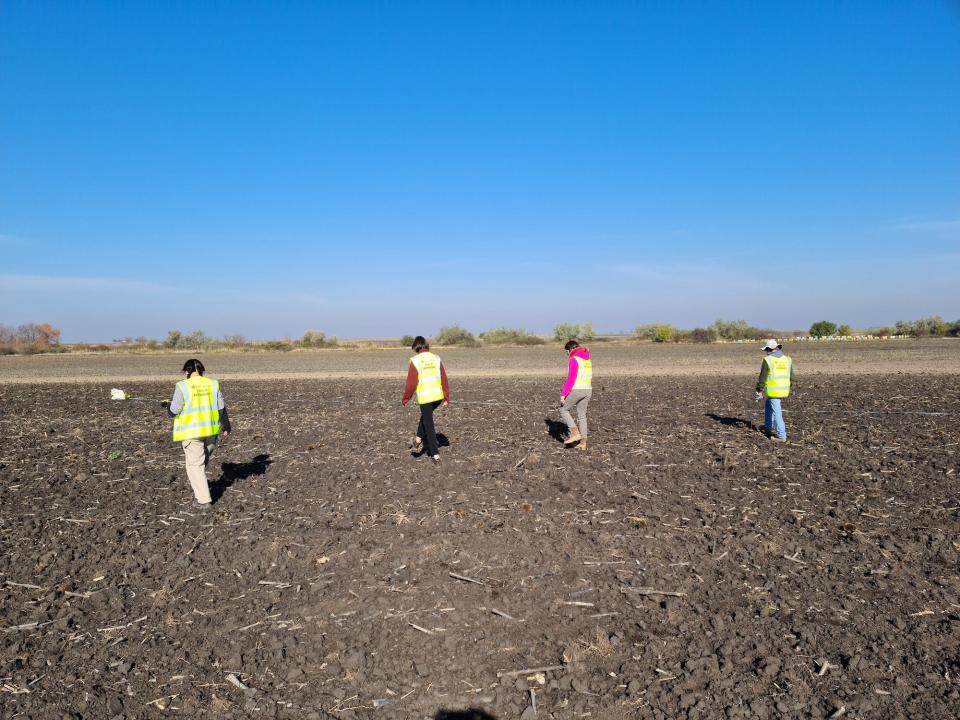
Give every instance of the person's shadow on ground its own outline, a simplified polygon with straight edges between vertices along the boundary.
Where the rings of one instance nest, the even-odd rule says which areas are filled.
[[[254,475],[264,475],[268,466],[273,462],[268,454],[261,454],[254,457],[251,461],[244,463],[221,463],[222,476],[210,485],[210,490],[212,502],[217,502],[227,489],[236,482]]]
[[[735,427],[739,429],[747,429],[758,432],[761,430],[754,422],[740,418],[729,416],[723,416],[713,413],[705,413],[706,416],[725,426],[731,427]]]
[[[562,422],[547,417],[543,419],[547,426],[549,435],[558,442],[563,443],[566,437],[568,430],[565,424]]]
[[[472,708],[464,710],[441,710],[435,715],[434,720],[497,720],[494,716],[483,710]]]

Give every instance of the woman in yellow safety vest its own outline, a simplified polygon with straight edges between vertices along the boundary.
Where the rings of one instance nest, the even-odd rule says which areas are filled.
[[[782,345],[774,339],[768,339],[763,348],[765,353],[755,390],[757,400],[765,398],[764,432],[770,438],[785,442],[787,438],[785,425],[782,412],[781,400],[789,396],[793,377],[792,358],[783,354]]]
[[[565,345],[565,349],[568,353],[568,376],[560,394],[560,417],[568,429],[568,435],[564,442],[568,446],[576,444],[578,449],[586,451],[588,434],[587,411],[592,395],[592,362],[588,348],[580,346],[576,341],[570,340]],[[574,421],[570,411],[574,406],[577,410],[578,422]]]
[[[173,441],[181,443],[184,452],[187,475],[195,496],[194,505],[198,510],[205,512],[211,508],[212,500],[206,475],[207,465],[220,436],[227,437],[231,428],[219,382],[215,380],[204,377],[204,365],[197,359],[188,359],[183,367],[184,379],[177,383],[172,399],[168,405],[168,411],[173,420]]]
[[[411,443],[411,448],[415,454],[421,454],[425,441],[427,453],[434,463],[440,462],[438,439],[436,435],[433,416],[434,410],[439,406],[449,404],[450,395],[446,373],[441,359],[430,351],[429,345],[423,336],[417,336],[412,343],[412,348],[415,354],[410,360],[405,388],[401,402],[405,407],[414,393],[421,412],[417,432]]]

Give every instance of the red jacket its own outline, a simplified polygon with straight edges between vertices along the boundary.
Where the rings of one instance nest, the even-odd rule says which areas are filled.
[[[407,404],[414,394],[419,380],[419,375],[415,365],[411,362],[408,367],[408,373],[402,401],[403,406]],[[450,399],[448,381],[442,360],[440,366],[441,381],[444,398],[444,401],[449,403]]]

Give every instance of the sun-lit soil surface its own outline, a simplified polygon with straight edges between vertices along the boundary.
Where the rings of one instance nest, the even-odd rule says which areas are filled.
[[[805,375],[786,410],[790,443],[774,444],[759,433],[760,407],[750,399],[751,377],[693,373],[688,377],[607,377],[598,383],[590,414],[592,433],[587,452],[562,447],[555,408],[559,379],[452,377],[454,403],[437,414],[444,462],[438,470],[405,450],[417,413],[398,404],[403,375],[393,380],[225,381],[236,432],[217,453],[210,473],[217,501],[211,514],[195,514],[181,461],[159,402],[108,400],[112,382],[0,386],[0,718],[206,717],[213,718],[524,718],[564,718],[950,718],[960,716],[959,391],[955,375]],[[169,383],[137,383],[129,388],[145,398],[168,397],[176,371]],[[757,353],[724,347],[713,357],[743,360],[752,375]],[[181,357],[120,359],[159,370]],[[660,350],[616,350],[618,358],[649,360]],[[452,368],[477,360],[477,353],[445,353]],[[222,356],[207,363],[217,371],[252,356]],[[537,350],[519,356],[553,364],[557,353]],[[315,362],[327,354],[305,354],[268,362]],[[405,357],[370,354],[387,367]],[[598,349],[601,368],[616,357]],[[875,350],[903,354],[909,345]]]

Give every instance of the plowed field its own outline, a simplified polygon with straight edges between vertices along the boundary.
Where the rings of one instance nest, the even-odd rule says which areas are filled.
[[[230,717],[329,718],[948,718],[960,716],[959,435],[960,399],[956,375],[815,376],[801,383],[785,408],[790,442],[772,444],[758,430],[762,408],[750,399],[751,378],[605,378],[594,389],[589,450],[566,449],[558,442],[557,379],[458,379],[451,371],[454,403],[436,417],[446,441],[441,468],[412,457],[406,449],[417,415],[398,403],[402,380],[240,381],[224,383],[236,431],[214,455],[214,511],[195,514],[178,447],[169,442],[169,422],[156,401],[110,402],[108,384],[0,385],[0,544],[0,718]],[[173,379],[129,388],[143,397],[168,397]]]

